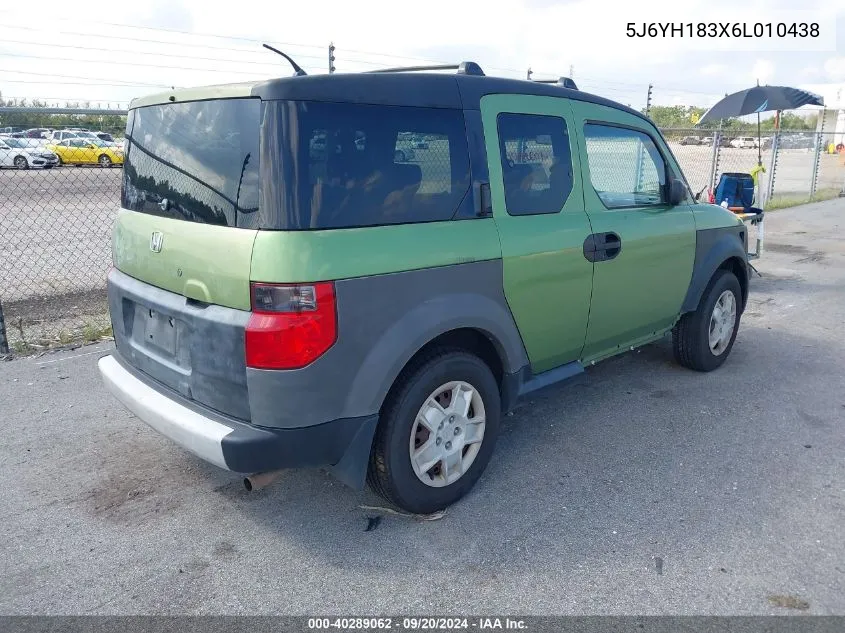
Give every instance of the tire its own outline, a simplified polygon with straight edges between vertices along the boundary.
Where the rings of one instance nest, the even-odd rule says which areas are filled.
[[[112,161],[107,155],[103,154],[98,157],[98,164],[104,168],[108,168],[112,166]]]
[[[63,166],[64,164],[60,156],[58,156],[56,166]]]
[[[440,348],[423,357],[397,379],[384,405],[372,448],[367,478],[371,488],[390,503],[405,511],[417,514],[427,514],[443,509],[457,501],[470,491],[484,470],[494,450],[500,422],[501,404],[497,383],[489,367],[479,358],[462,350]],[[412,462],[412,451],[420,452],[416,446],[428,446],[435,460],[448,449],[460,465],[449,476],[447,463],[443,459],[433,463],[426,472],[418,474]],[[421,423],[419,413],[442,387],[447,387],[441,394],[451,399],[444,406],[446,411],[437,425],[439,412],[431,407],[434,432]],[[471,402],[465,417],[450,411],[451,405],[462,402]],[[461,400],[457,399],[449,385],[454,385],[461,389]],[[483,417],[483,425],[472,421],[480,417],[479,408]],[[462,443],[452,450],[454,437]],[[431,460],[427,457],[417,462]]]
[[[682,316],[672,332],[674,357],[679,364],[695,371],[708,372],[716,369],[722,365],[730,354],[738,331],[741,316],[742,294],[739,282],[734,274],[727,270],[721,269],[716,272],[706,288],[696,311]],[[731,322],[727,320],[720,325],[720,320],[715,312],[717,303],[721,303],[719,313],[724,313],[723,307],[728,300],[726,293],[732,295],[733,308],[732,330],[728,331]],[[710,329],[714,327],[714,338],[718,339],[717,345],[713,347]],[[720,328],[723,334],[721,337],[717,335]]]
[[[13,162],[14,166],[18,169],[25,170],[29,169],[29,165],[27,160],[25,156],[16,156]]]
[[[406,160],[406,156],[404,152],[400,150],[396,150],[395,153],[394,158],[394,162],[405,162]]]

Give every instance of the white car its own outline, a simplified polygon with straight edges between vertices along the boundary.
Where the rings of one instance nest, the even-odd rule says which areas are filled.
[[[753,149],[757,148],[758,144],[755,138],[751,137],[739,137],[730,141],[730,145],[735,148],[744,149]]]
[[[58,164],[58,157],[55,153],[39,147],[32,147],[27,141],[31,139],[9,138],[0,138],[0,167],[13,167],[19,169],[37,168],[42,169],[52,168]]]
[[[49,137],[49,142],[56,143],[73,138],[80,138],[96,140],[99,138],[95,134],[87,130],[69,129],[65,129],[61,130],[57,130],[52,132]]]

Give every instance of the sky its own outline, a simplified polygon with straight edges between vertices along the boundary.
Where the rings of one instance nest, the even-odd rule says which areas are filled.
[[[845,0],[806,0],[794,12],[795,0],[700,0],[670,1],[593,0],[449,1],[311,0],[241,0],[221,4],[222,10],[211,9],[204,0],[140,0],[112,3],[83,0],[43,0],[0,9],[0,91],[4,97],[46,99],[50,104],[77,101],[125,107],[130,99],[165,88],[204,85],[291,75],[286,61],[260,46],[265,41],[289,53],[310,74],[327,72],[328,44],[334,42],[337,72],[354,72],[389,66],[476,60],[489,75],[524,77],[529,66],[535,79],[572,75],[580,88],[642,109],[651,83],[654,105],[711,105],[725,94],[761,83],[797,86],[845,85]],[[817,40],[782,40],[769,46],[741,40],[628,38],[625,27],[632,21],[641,30],[643,22],[766,21],[798,19],[818,22],[825,35]]]

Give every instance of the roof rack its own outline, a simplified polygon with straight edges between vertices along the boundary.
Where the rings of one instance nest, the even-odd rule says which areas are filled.
[[[556,84],[569,89],[578,90],[577,86],[572,78],[568,77],[561,77],[556,80],[530,80],[539,83]]]
[[[465,61],[458,64],[430,65],[397,67],[364,71],[368,73],[408,72],[435,70],[457,70],[457,74],[480,76],[486,76],[481,68],[477,63],[470,61]]]

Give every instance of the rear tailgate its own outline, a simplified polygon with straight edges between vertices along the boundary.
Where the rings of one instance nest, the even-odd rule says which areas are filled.
[[[250,314],[250,273],[252,250],[257,230],[239,227],[239,218],[250,218],[258,209],[258,174],[259,102],[254,99],[219,99],[206,101],[151,105],[132,110],[127,125],[127,151],[122,192],[122,206],[113,229],[113,256],[115,269],[109,275],[109,301],[116,345],[123,361],[191,400],[242,420],[250,420],[243,333]]]

